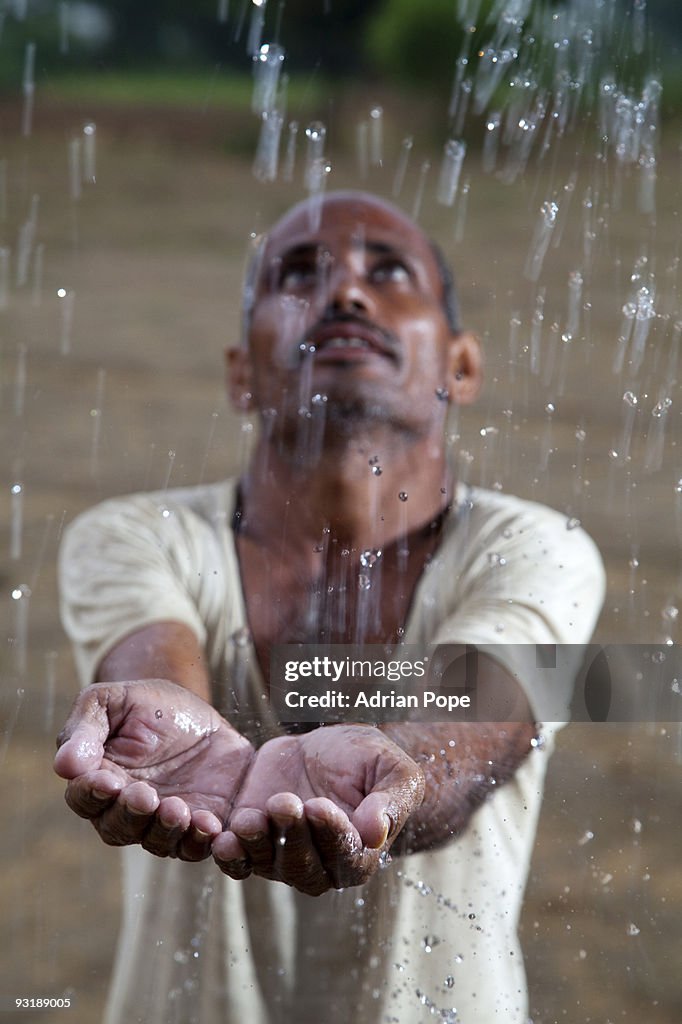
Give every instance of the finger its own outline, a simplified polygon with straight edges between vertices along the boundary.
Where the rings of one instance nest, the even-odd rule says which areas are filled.
[[[150,826],[142,841],[143,848],[157,856],[177,856],[179,843],[189,828],[191,819],[190,809],[184,800],[178,797],[167,797],[160,802],[158,809]]]
[[[135,782],[124,788],[118,798],[106,809],[93,822],[102,840],[109,845],[119,846],[132,845],[140,843],[151,824],[159,801],[156,792],[144,782]]]
[[[87,773],[69,781],[65,793],[65,799],[69,807],[82,818],[91,819],[98,817],[111,805],[125,785],[125,781],[109,770],[102,770]]]
[[[391,843],[400,832],[408,818],[422,803],[424,791],[424,774],[411,759],[405,757],[404,761],[396,763],[392,769],[381,776],[376,789],[369,793],[356,809],[352,817],[353,822],[366,846],[375,849],[382,847],[386,841]]]
[[[371,794],[362,801],[352,816],[353,822],[361,838],[363,845],[371,849],[381,849],[390,837],[391,841],[395,838],[406,818],[406,814],[401,819],[391,795],[385,792],[376,792]]]
[[[205,859],[211,852],[211,845],[214,839],[221,833],[222,825],[219,819],[209,811],[199,810],[192,813],[190,826],[182,837],[178,845],[177,855],[181,860],[190,861],[199,861]]]
[[[241,843],[230,829],[217,837],[212,846],[212,852],[215,862],[222,872],[237,880],[242,880],[249,876],[252,872],[251,864]]]
[[[273,828],[276,834],[274,842],[276,875],[279,880],[294,887],[305,894],[315,896],[320,895],[333,886],[322,864],[317,850],[314,844],[305,814],[303,802],[292,793],[282,793],[271,797],[266,804]]]
[[[255,873],[267,878],[274,878],[274,849],[270,833],[268,817],[264,812],[254,808],[239,808],[230,819],[230,827],[240,842]]]
[[[305,812],[312,839],[322,865],[334,888],[341,888],[361,884],[371,875],[378,865],[378,853],[363,850],[361,838],[345,813],[330,801],[324,798],[315,798],[305,803]]]

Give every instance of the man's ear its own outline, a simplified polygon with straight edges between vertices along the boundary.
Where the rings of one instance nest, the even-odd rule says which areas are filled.
[[[455,404],[472,404],[478,396],[483,382],[483,361],[480,343],[473,333],[465,331],[453,335],[449,343],[448,352],[448,381],[447,388],[450,401]]]
[[[235,409],[240,412],[251,412],[255,407],[252,390],[252,367],[249,350],[245,346],[227,348],[225,352],[226,372],[226,390]]]

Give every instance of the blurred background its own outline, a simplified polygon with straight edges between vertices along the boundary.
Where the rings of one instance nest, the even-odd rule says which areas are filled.
[[[0,1],[0,568],[2,622],[0,736],[4,841],[0,850],[0,895],[6,939],[0,966],[0,997],[72,995],[71,1011],[22,1011],[22,1019],[93,1021],[101,1018],[117,929],[120,884],[117,855],[67,810],[51,766],[54,742],[77,688],[72,658],[59,624],[55,561],[62,529],[79,511],[110,495],[217,479],[242,467],[257,427],[228,410],[222,383],[222,350],[239,339],[241,277],[253,238],[292,202],[326,187],[365,187],[397,202],[440,242],[455,269],[464,322],[481,335],[487,363],[485,396],[450,425],[449,444],[460,478],[548,503],[592,533],[607,564],[608,595],[595,640],[677,645],[681,594],[682,478],[678,353],[680,337],[681,8],[672,0],[506,0],[310,0],[93,2]],[[523,934],[534,1024],[631,1021],[676,1024],[682,1016],[679,980],[682,738],[679,721],[570,725],[554,755],[524,913]]]

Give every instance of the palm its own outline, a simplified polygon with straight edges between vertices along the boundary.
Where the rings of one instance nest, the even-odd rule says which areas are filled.
[[[396,760],[381,734],[354,727],[336,727],[332,729],[317,730],[302,737],[289,737],[273,740],[263,746],[258,753],[235,808],[247,806],[263,808],[270,797],[283,792],[293,792],[304,802],[319,797],[329,799],[350,818],[367,795],[374,790],[396,765]]]
[[[120,725],[114,718],[112,733],[104,745],[104,756],[101,767],[109,770],[126,782],[141,781],[150,784],[161,798],[172,796],[180,797],[193,809],[209,809],[224,821],[230,811],[235,793],[250,755],[248,744],[213,708],[187,691],[182,691],[182,708],[178,707],[176,694],[145,683],[145,690],[132,693],[120,713]]]
[[[115,845],[140,843],[153,853],[199,859],[209,853],[210,840],[223,828],[253,754],[251,745],[202,699],[183,688],[162,680],[148,680],[131,683],[99,684],[88,688],[77,700],[61,736],[54,768],[69,781],[66,798],[73,811],[91,820],[104,840]]]
[[[229,829],[213,843],[213,854],[221,869],[234,878],[243,878],[252,872],[267,878],[281,880],[313,896],[330,888],[362,884],[381,864],[381,852],[389,846],[412,811],[422,802],[424,782],[422,772],[409,756],[379,731],[363,726],[339,726],[318,730],[301,737],[282,737],[269,741],[257,752],[229,820]]]

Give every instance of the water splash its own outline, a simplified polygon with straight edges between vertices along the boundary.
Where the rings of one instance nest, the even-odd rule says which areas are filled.
[[[439,203],[449,206],[453,205],[457,191],[463,162],[466,151],[466,143],[452,139],[445,143],[444,152],[437,188],[437,199]]]
[[[407,136],[402,141],[394,177],[392,189],[392,194],[394,198],[398,198],[402,191],[408,166],[410,156],[413,146],[413,136]]]
[[[253,66],[254,82],[252,98],[252,111],[260,116],[271,113],[276,107],[280,77],[285,58],[285,52],[283,47],[276,43],[263,43],[253,58]]]
[[[277,179],[280,141],[283,123],[283,116],[276,110],[262,112],[261,119],[261,127],[253,167],[253,175],[261,182],[273,182]]]
[[[21,132],[24,137],[30,136],[32,132],[33,115],[35,88],[35,65],[36,45],[33,41],[26,44],[25,53],[22,86],[24,100],[22,112],[22,123]]]
[[[538,281],[556,223],[559,206],[554,200],[546,200],[541,206],[524,270],[525,276],[532,281]]]

